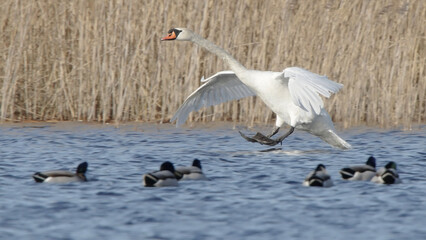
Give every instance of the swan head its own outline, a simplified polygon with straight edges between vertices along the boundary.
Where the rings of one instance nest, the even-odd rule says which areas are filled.
[[[167,36],[164,37],[160,40],[163,41],[177,40],[180,41],[191,41],[194,35],[194,33],[188,29],[184,28],[173,28],[169,30]]]

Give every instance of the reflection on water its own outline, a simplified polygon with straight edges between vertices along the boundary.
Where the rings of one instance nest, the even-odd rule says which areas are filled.
[[[184,239],[338,239],[345,235],[353,239],[424,239],[426,235],[423,225],[426,214],[422,209],[425,205],[426,189],[424,170],[426,166],[426,131],[424,126],[411,132],[365,128],[342,131],[338,133],[355,148],[346,152],[334,149],[319,139],[303,132],[297,131],[283,142],[283,146],[271,148],[247,142],[239,136],[238,131],[227,125],[206,128],[199,126],[193,129],[177,129],[170,125],[129,124],[117,127],[106,125],[70,123],[37,123],[25,125],[11,124],[0,125],[0,178],[2,182],[0,193],[1,239]],[[174,162],[175,166],[188,166],[194,158],[200,159],[209,181],[193,181],[181,182],[178,188],[143,188],[142,183],[142,174],[156,170],[162,162],[168,160]],[[384,186],[367,182],[347,182],[340,179],[338,170],[345,166],[364,163],[368,156],[374,154],[379,168],[389,161],[396,161],[404,183],[392,186]],[[75,166],[82,161],[88,161],[88,182],[59,185],[35,184],[31,177],[34,172],[55,169],[75,170]],[[301,186],[304,177],[319,163],[325,164],[336,186],[327,189],[309,188]]]

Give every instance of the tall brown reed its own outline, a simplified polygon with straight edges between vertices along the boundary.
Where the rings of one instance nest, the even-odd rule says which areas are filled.
[[[426,3],[422,0],[335,1],[331,0],[306,1],[208,0],[202,1],[166,0],[92,1],[88,0],[70,1],[3,0],[0,4],[0,120],[52,120],[123,121],[152,121],[167,122],[186,97],[201,84],[198,79],[228,68],[217,57],[189,43],[158,41],[170,27],[188,27],[228,50],[248,68],[278,71],[290,66],[299,66],[324,75],[345,85],[342,91],[324,102],[334,121],[342,123],[346,127],[362,124],[371,124],[386,127],[401,125],[409,128],[414,123],[424,123],[426,104]],[[192,114],[188,122],[220,120],[239,121],[247,124],[272,122],[274,115],[259,99],[250,98],[214,106]]]

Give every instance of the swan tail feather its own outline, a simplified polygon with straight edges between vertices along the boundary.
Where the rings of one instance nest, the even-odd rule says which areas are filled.
[[[328,131],[318,136],[322,139],[322,140],[333,146],[344,150],[351,149],[352,147],[351,145],[341,138],[333,131],[332,130],[328,130]]]

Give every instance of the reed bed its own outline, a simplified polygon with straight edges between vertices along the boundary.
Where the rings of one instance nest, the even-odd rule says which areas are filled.
[[[402,126],[409,128],[414,124],[425,123],[426,95],[426,3],[422,0],[339,1],[335,0],[300,1],[214,0],[198,1],[176,0],[54,1],[18,0],[2,0],[0,6],[0,121],[51,120],[115,121],[167,122],[187,96],[200,85],[200,78],[228,68],[220,59],[188,42],[160,42],[160,38],[172,27],[187,27],[226,49],[247,67],[252,69],[280,71],[289,66],[300,66],[344,84],[343,90],[324,102],[334,121],[345,127],[367,124],[385,127]],[[207,108],[191,114],[189,122],[223,120],[249,124],[274,122],[275,115],[257,98],[248,98]]]

